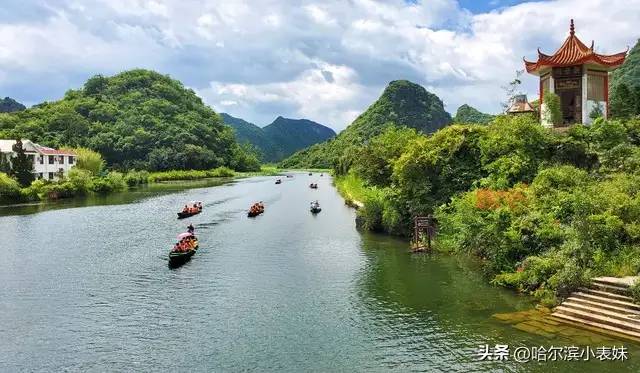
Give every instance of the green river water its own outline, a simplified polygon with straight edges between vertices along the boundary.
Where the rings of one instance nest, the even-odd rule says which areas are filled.
[[[380,371],[473,372],[477,371],[560,372],[640,371],[640,350],[636,345],[557,323],[536,309],[532,298],[489,285],[471,260],[455,256],[407,254],[407,242],[390,237],[359,232],[354,225],[355,212],[338,196],[328,176],[297,174],[274,186],[274,177],[158,184],[125,193],[46,204],[0,207],[1,257],[0,268],[0,371],[200,371],[204,372],[247,371],[333,372]],[[600,361],[542,362],[488,361],[478,359],[481,344],[525,347],[625,345],[629,359],[623,362]],[[189,222],[195,225],[201,247],[191,261],[176,269],[167,268],[168,249]],[[176,220],[176,213],[185,202],[203,200],[204,212],[187,220]],[[257,199],[265,202],[266,213],[254,219],[246,218],[246,209]],[[323,209],[318,215],[309,214],[309,201],[318,199]],[[319,183],[318,191],[307,188],[311,181]]]

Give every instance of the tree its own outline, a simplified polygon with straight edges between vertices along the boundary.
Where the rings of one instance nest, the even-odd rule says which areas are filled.
[[[21,140],[19,138],[13,146],[13,151],[17,154],[12,160],[12,169],[11,173],[16,179],[23,187],[29,186],[34,179],[33,170],[33,161],[28,158],[26,154]]]
[[[631,89],[623,82],[621,82],[612,94],[610,101],[611,118],[629,118],[638,112],[635,111],[637,105],[636,98]]]
[[[543,117],[544,121],[551,124],[556,125],[562,124],[563,118],[562,119],[561,105],[559,96],[554,93],[549,92],[544,94],[544,108]]]
[[[505,92],[506,97],[506,101],[502,102],[501,105],[503,108],[503,112],[506,112],[512,104],[516,96],[524,94],[520,90],[520,86],[522,82],[520,78],[524,71],[525,70],[516,70],[515,74],[515,78],[506,85],[501,87]]]

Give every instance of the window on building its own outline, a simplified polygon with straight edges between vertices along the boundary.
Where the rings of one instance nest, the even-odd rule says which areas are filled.
[[[64,164],[64,156],[62,155],[61,154],[58,158],[58,163],[63,164]]]
[[[69,158],[68,163],[71,164],[69,165],[74,164],[74,156],[69,156]]]
[[[587,99],[595,101],[605,101],[604,84],[604,76],[602,75],[588,74],[587,91]]]
[[[40,155],[39,158],[39,164],[44,164],[44,156]]]
[[[49,172],[48,175],[49,180],[52,180],[54,177],[54,172]]]
[[[50,155],[48,157],[48,164],[54,164],[55,158],[54,156]]]
[[[38,174],[38,179],[42,179],[43,177],[43,173],[41,172],[39,173]]]

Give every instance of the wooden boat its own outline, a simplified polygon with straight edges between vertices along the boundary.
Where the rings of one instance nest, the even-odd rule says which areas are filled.
[[[192,249],[185,251],[171,251],[169,254],[169,266],[173,267],[181,265],[188,261],[196,252],[199,247],[196,240],[196,246]]]
[[[177,213],[178,217],[178,219],[182,219],[195,215],[199,214],[202,210],[198,209],[198,210],[186,212],[179,212]]]
[[[319,204],[316,200],[316,202],[312,202],[310,208],[310,212],[314,214],[321,212],[321,209]]]
[[[311,172],[307,175],[312,176],[312,173]]]
[[[293,175],[286,175],[287,178],[293,178]]]
[[[317,189],[318,187],[317,183],[311,183],[309,187],[313,189]]]
[[[250,208],[247,214],[248,217],[254,217],[264,213],[264,207],[262,204],[261,208],[255,209]]]
[[[277,179],[275,183],[276,184],[281,184],[282,182],[282,180],[281,179]]]

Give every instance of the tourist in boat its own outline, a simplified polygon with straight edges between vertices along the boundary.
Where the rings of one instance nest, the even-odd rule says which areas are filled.
[[[189,212],[189,208],[188,205],[185,205],[183,209],[183,213],[187,213]]]

